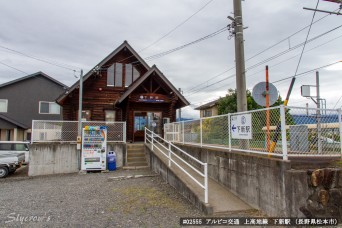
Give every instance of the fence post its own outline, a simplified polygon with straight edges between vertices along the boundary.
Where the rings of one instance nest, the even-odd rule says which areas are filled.
[[[183,120],[182,125],[182,134],[183,132],[182,137],[183,144],[184,146],[184,141],[185,137],[184,134],[185,136],[184,122]]]
[[[232,149],[231,142],[231,115],[232,114],[228,113],[228,146],[230,153]]]
[[[152,137],[151,142],[152,146],[151,147],[153,151],[154,148],[154,134],[153,136],[154,132],[151,132],[151,139]]]
[[[173,143],[175,140],[175,125],[176,124],[172,123],[173,128],[172,132],[173,138]]]
[[[207,163],[205,163],[204,166],[204,180],[205,194],[205,198],[204,200],[207,205],[208,201],[208,170]]]
[[[171,166],[171,142],[169,142],[169,146],[168,150],[169,148],[168,155],[168,164],[170,168]]]
[[[203,139],[202,134],[202,118],[200,118],[200,144],[202,148]]]
[[[31,144],[33,144],[34,132],[34,128],[35,120],[32,120],[32,124],[31,133]]]
[[[341,155],[342,158],[342,110],[340,109],[338,109],[338,114],[339,118],[338,116],[339,121],[339,125],[340,137],[340,141]]]
[[[144,129],[144,142],[146,145],[147,140],[146,142],[147,138],[146,140],[147,136],[146,131],[146,126]]]
[[[127,125],[126,127],[127,122],[124,122],[123,125],[123,142],[126,143],[126,129]]]
[[[283,105],[281,105],[280,108],[281,127],[282,141],[282,146],[283,160],[288,160],[287,146],[286,131],[286,125],[285,110],[285,106]]]

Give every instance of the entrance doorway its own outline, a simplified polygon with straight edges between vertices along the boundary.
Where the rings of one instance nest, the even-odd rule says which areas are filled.
[[[144,128],[146,127],[150,130],[162,137],[162,113],[160,112],[145,112],[138,111],[134,112],[134,126],[133,141],[144,141]]]

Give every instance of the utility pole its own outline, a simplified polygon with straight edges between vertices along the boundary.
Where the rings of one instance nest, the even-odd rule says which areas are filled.
[[[241,0],[234,0],[233,4],[234,6],[234,20],[233,20],[235,39],[235,50],[236,72],[236,78],[237,100],[237,111],[242,112],[247,111],[247,104],[246,85],[245,70],[244,47],[243,28],[242,11]],[[245,139],[240,139],[240,149],[249,149],[249,141]]]
[[[79,90],[79,102],[78,119],[78,128],[77,145],[77,150],[79,150],[78,155],[78,162],[79,160],[78,168],[81,169],[81,160],[82,158],[81,154],[82,150],[81,151],[82,135],[82,111],[83,93],[83,69],[81,69],[80,77]]]
[[[237,99],[237,111],[240,112],[247,111],[247,104],[246,87],[245,68],[244,49],[243,26],[242,15],[242,11],[241,0],[234,0],[234,22],[235,28],[234,26],[235,32],[235,50],[236,72],[236,77]]]

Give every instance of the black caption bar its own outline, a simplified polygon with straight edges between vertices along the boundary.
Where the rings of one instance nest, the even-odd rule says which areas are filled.
[[[310,218],[312,219],[306,218],[227,218],[223,217],[213,218],[208,217],[206,218],[180,218],[180,225],[183,226],[212,226],[210,225],[217,226],[242,226],[240,225],[249,226],[261,226],[259,225],[266,226],[292,226],[296,225],[301,226],[305,225],[314,226],[330,226],[338,224],[338,219],[332,218]]]

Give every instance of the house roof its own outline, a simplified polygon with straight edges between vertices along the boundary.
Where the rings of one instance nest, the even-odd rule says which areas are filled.
[[[217,106],[217,104],[220,99],[216,99],[216,100],[209,102],[200,106],[194,109],[197,110],[201,110],[211,108],[215,106],[216,104]]]
[[[87,80],[93,73],[96,69],[100,68],[108,61],[116,55],[122,50],[125,48],[127,48],[133,55],[146,69],[150,69],[149,65],[142,59],[134,49],[130,46],[126,40],[122,43],[122,44],[106,57],[100,62],[92,69],[83,76],[83,82]],[[68,94],[78,87],[79,83],[79,79],[75,84],[70,87],[69,91],[68,91],[60,96],[61,97],[57,98],[57,103],[58,103],[65,99]]]
[[[130,94],[140,85],[154,72],[158,75],[167,86],[171,89],[173,93],[177,95],[184,104],[186,106],[190,104],[185,98],[173,85],[163,74],[154,64],[144,75],[134,82],[134,84],[130,86],[130,88],[122,95],[118,101],[118,103],[120,103],[124,101],[129,95]]]
[[[0,119],[2,119],[12,124],[24,129],[28,129],[31,128],[27,126],[8,117],[4,115],[0,114]]]
[[[61,86],[61,87],[68,88],[68,86],[67,86],[55,79],[40,71],[33,74],[28,75],[14,80],[1,84],[0,83],[0,88],[17,83],[22,81],[25,80],[39,76],[42,76],[57,84]]]

